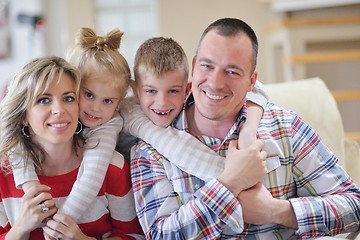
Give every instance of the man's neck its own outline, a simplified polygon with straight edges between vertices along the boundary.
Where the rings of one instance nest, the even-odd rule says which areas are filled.
[[[186,114],[189,131],[193,136],[205,136],[212,137],[224,140],[226,136],[233,125],[235,121],[236,120],[214,120],[203,117],[202,115],[195,110],[195,104],[193,104],[186,110]]]

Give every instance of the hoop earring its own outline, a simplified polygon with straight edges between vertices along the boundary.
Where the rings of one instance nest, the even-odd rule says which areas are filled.
[[[79,135],[77,134],[81,133],[82,129],[83,131],[83,126],[81,122],[79,121],[78,120],[78,124],[76,129],[74,133],[75,135]]]
[[[30,138],[30,134],[29,127],[24,125],[23,126],[21,130],[21,134],[27,138]]]

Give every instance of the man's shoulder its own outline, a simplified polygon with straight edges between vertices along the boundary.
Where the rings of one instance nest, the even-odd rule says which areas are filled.
[[[283,107],[270,102],[268,102],[264,110],[263,118],[277,118],[279,117],[289,119],[287,118],[292,118],[298,117],[297,113],[294,111],[290,109],[287,109]]]
[[[264,129],[262,130],[268,129],[268,131],[272,131],[281,129],[285,130],[286,129],[291,129],[293,128],[293,124],[298,121],[302,121],[300,117],[298,116],[296,112],[292,111],[291,109],[287,109],[285,108],[272,103],[267,103],[259,126],[260,126]]]

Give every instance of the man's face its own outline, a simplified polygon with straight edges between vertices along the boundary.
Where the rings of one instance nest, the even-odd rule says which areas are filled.
[[[232,37],[226,37],[219,35],[213,30],[208,33],[203,39],[198,51],[197,55],[193,60],[192,90],[195,101],[195,113],[198,117],[216,121],[222,121],[227,120],[234,123],[240,110],[244,104],[246,93],[252,89],[257,77],[257,73],[251,71],[252,67],[253,53],[251,41],[245,34]]]

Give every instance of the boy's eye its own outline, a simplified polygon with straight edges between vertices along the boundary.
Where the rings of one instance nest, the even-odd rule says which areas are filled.
[[[106,104],[112,104],[113,102],[113,100],[109,99],[105,99],[104,102]]]
[[[170,89],[169,92],[170,93],[174,94],[180,92],[176,89]]]
[[[146,90],[145,91],[145,92],[151,94],[156,93],[156,90],[152,89],[148,89]]]

